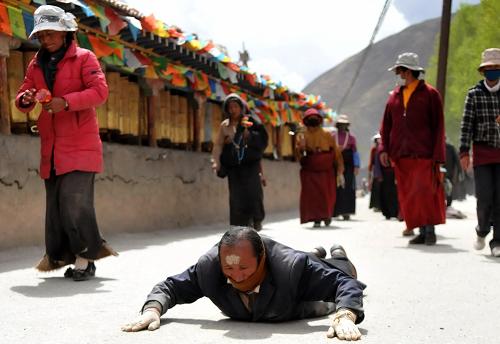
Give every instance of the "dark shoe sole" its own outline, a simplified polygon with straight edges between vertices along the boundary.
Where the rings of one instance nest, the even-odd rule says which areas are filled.
[[[345,250],[341,245],[335,244],[330,248],[330,253],[332,258],[347,258],[347,255]]]
[[[415,245],[418,244],[425,244],[426,240],[424,235],[419,235],[414,238],[410,240],[409,239],[409,244]]]
[[[88,280],[94,277],[95,276],[96,268],[94,263],[93,262],[88,264],[87,269],[83,270],[72,269],[72,277],[73,281],[83,281]]]
[[[317,246],[319,247],[315,247],[311,252],[313,254],[317,257],[321,259],[326,258],[326,250],[321,246]]]

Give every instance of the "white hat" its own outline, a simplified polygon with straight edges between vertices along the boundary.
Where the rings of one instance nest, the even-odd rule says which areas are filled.
[[[66,12],[62,9],[56,6],[48,5],[43,5],[38,7],[34,13],[34,28],[29,37],[31,40],[35,34],[40,31],[48,30],[61,31],[76,31],[78,27],[76,22],[75,17],[72,13]]]
[[[392,71],[398,67],[403,67],[407,68],[411,70],[420,71],[424,71],[424,68],[419,65],[419,58],[417,54],[415,53],[410,52],[406,52],[404,53],[399,55],[394,65],[388,69],[388,71]]]
[[[482,54],[482,60],[480,66],[477,68],[480,69],[487,66],[491,66],[500,65],[500,49],[498,48],[491,48],[484,50]]]
[[[344,114],[340,114],[342,115],[339,115],[337,120],[336,123],[343,124],[350,124],[350,122],[348,116]]]

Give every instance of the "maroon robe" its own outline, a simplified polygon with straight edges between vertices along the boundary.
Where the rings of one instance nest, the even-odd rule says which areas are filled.
[[[402,158],[395,161],[395,172],[397,183],[397,188],[400,210],[407,227],[412,229],[426,225],[436,225],[445,223],[445,197],[443,180],[438,166],[434,166],[433,160],[427,159],[418,159]]]
[[[300,207],[300,219],[301,223],[305,223],[313,221],[320,221],[332,218],[332,212],[335,204],[336,194],[336,178],[334,168],[335,153],[332,151],[330,152],[324,152],[310,153],[305,157],[301,158],[301,169],[300,174],[301,184]]]
[[[440,176],[437,169],[439,164],[445,162],[445,139],[443,107],[441,97],[438,91],[421,79],[415,90],[411,95],[405,108],[403,100],[403,87],[396,87],[391,93],[387,102],[380,132],[381,132],[383,149],[394,162],[398,196],[401,212],[408,228],[414,228],[426,225],[433,225],[445,223],[445,204],[443,183],[438,180]]]

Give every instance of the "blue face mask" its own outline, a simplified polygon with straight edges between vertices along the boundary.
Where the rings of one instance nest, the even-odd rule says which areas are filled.
[[[500,77],[500,69],[496,69],[494,70],[485,70],[484,73],[485,78],[490,81],[494,81],[499,79]]]

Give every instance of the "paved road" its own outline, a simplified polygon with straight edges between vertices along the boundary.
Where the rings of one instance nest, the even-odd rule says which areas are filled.
[[[44,250],[39,246],[0,252],[0,267],[1,343],[121,343],[236,343],[244,340],[262,343],[337,343],[338,339],[327,339],[325,335],[329,322],[327,318],[276,324],[253,324],[227,320],[206,298],[190,305],[177,306],[164,317],[161,328],[156,332],[120,333],[119,326],[133,318],[153,284],[168,275],[180,272],[219,239],[224,227],[219,225],[141,234],[124,234],[106,239],[122,254],[117,258],[108,258],[97,263],[97,279],[78,283],[62,278],[62,271],[45,274],[31,268]],[[449,220],[447,224],[438,227],[438,246],[407,246],[407,239],[401,237],[402,223],[383,219],[382,215],[367,210],[367,199],[358,199],[358,214],[350,221],[334,221],[331,228],[312,229],[310,225],[299,225],[296,213],[282,214],[269,220],[262,233],[298,249],[307,250],[319,244],[326,247],[335,242],[343,244],[358,270],[360,279],[367,284],[365,301],[366,319],[360,326],[363,335],[362,343],[499,343],[497,327],[500,323],[500,259],[491,257],[488,249],[479,252],[472,250],[475,199],[453,204],[469,217],[464,220]]]

